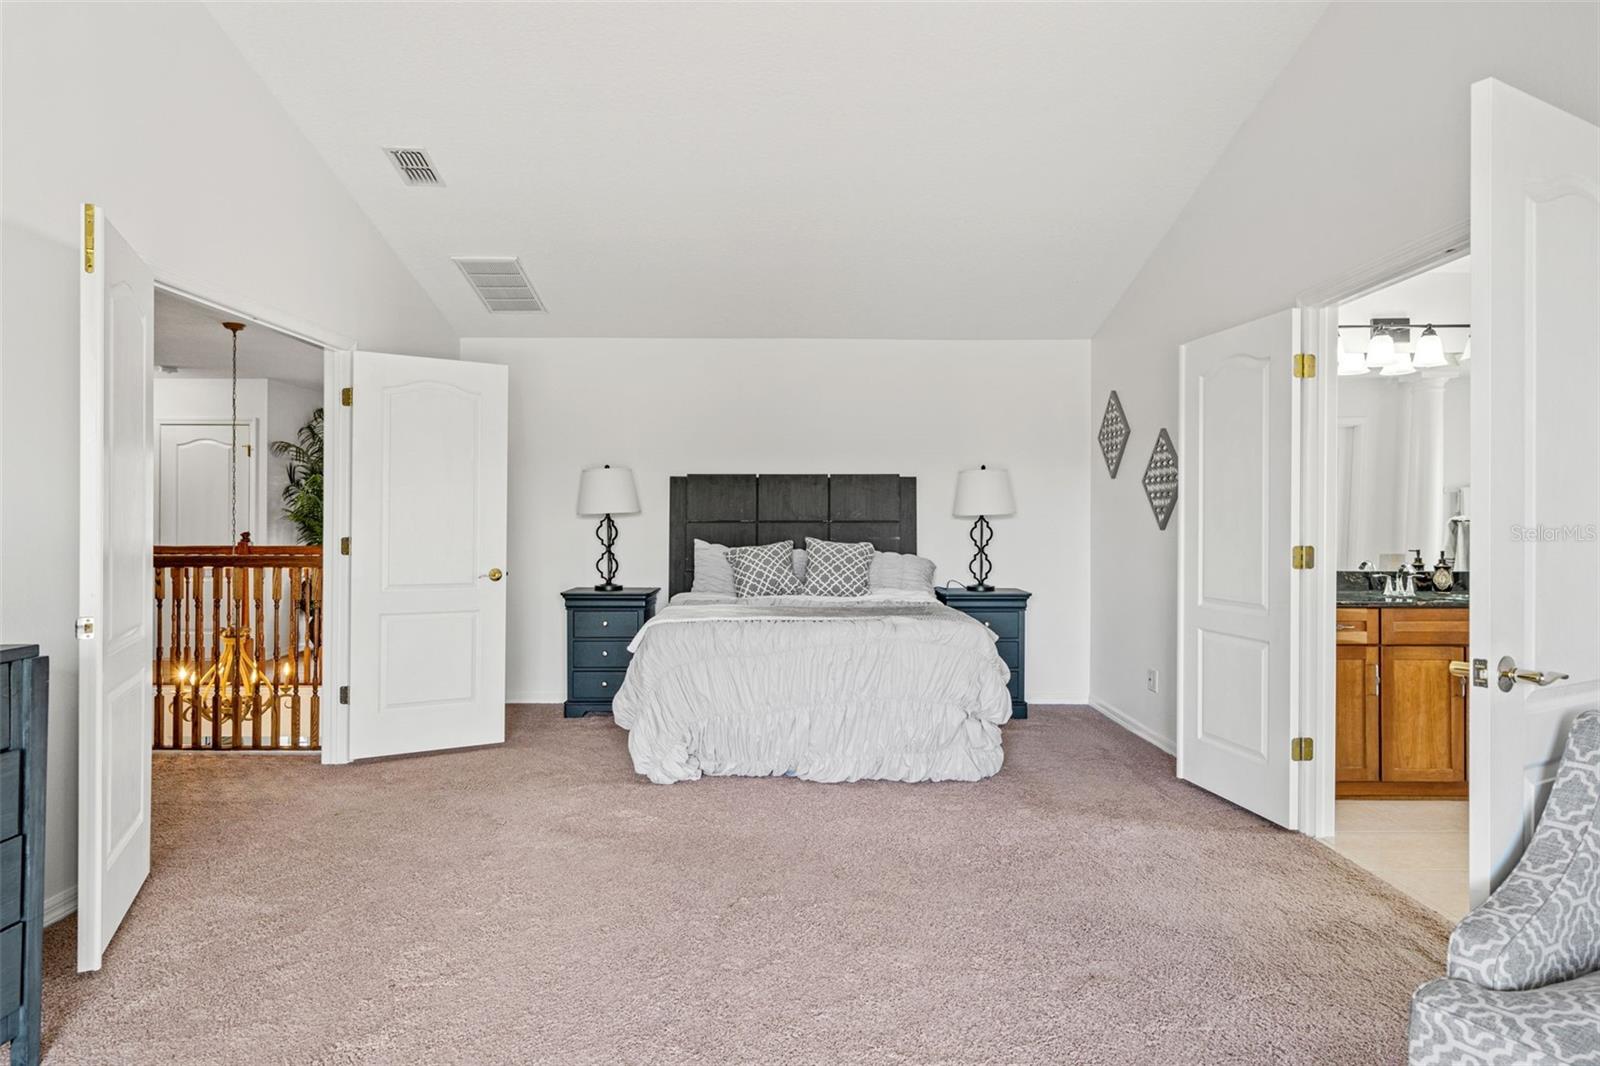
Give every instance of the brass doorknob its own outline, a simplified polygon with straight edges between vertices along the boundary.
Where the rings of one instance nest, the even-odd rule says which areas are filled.
[[[1549,672],[1519,668],[1512,656],[1503,656],[1498,665],[1499,687],[1502,692],[1509,692],[1518,681],[1544,687],[1559,681],[1569,679],[1569,674],[1553,671]]]
[[[1472,666],[1469,661],[1452,660],[1449,663],[1448,669],[1451,674],[1457,677],[1466,678],[1470,678]]]
[[[487,575],[490,581],[497,582],[501,580],[505,573],[499,568],[491,568]]]

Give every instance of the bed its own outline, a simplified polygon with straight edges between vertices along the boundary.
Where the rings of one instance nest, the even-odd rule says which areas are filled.
[[[636,770],[658,784],[697,779],[703,775],[792,776],[815,781],[975,781],[995,774],[1003,763],[1000,727],[1012,714],[1007,671],[988,628],[924,594],[876,590],[861,598],[787,596],[742,598],[693,592],[695,539],[734,547],[792,540],[870,541],[878,551],[916,553],[916,479],[894,475],[693,475],[671,478],[669,604],[642,628],[629,647],[634,656],[613,705],[614,721],[629,731],[629,748]]]

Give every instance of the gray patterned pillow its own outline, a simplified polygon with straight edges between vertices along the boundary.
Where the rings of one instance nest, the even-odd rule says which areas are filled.
[[[874,548],[870,542],[831,542],[808,537],[806,542],[807,561],[805,593],[812,596],[855,597],[866,595],[869,588],[868,579]]]
[[[767,545],[729,548],[726,554],[732,569],[734,589],[736,597],[796,595],[802,591],[802,584],[793,567],[793,540],[786,540]]]

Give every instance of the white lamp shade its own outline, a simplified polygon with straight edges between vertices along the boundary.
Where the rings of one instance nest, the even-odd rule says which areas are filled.
[[[1430,325],[1418,339],[1412,364],[1419,369],[1447,366],[1442,339]]]
[[[1410,356],[1405,353],[1397,353],[1395,359],[1380,370],[1380,376],[1392,377],[1409,375],[1417,372]]]
[[[1004,469],[982,467],[960,471],[958,476],[953,513],[955,517],[1001,516],[1015,514],[1015,504],[1009,472]]]
[[[1358,376],[1368,373],[1368,369],[1363,352],[1352,347],[1343,334],[1339,335],[1338,346],[1337,371],[1339,376]]]
[[[1463,349],[1458,358],[1458,363],[1464,363],[1471,360],[1471,339],[1469,334],[1465,340]]]
[[[1385,368],[1395,363],[1398,357],[1393,338],[1389,333],[1379,332],[1370,337],[1366,351],[1366,362],[1369,367],[1378,368]]]
[[[638,513],[640,509],[634,480],[630,469],[609,466],[583,469],[580,480],[577,513],[581,516],[617,515]]]

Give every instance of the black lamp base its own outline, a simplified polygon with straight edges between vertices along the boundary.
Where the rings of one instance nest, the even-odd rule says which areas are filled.
[[[623,586],[615,582],[618,566],[614,548],[617,538],[617,528],[611,515],[607,513],[597,527],[596,534],[604,549],[596,565],[596,570],[602,578],[602,582],[594,586],[595,591],[606,592],[615,592],[623,590]]]
[[[986,550],[992,539],[992,528],[984,516],[979,516],[972,526],[969,536],[977,551],[969,565],[969,571],[974,579],[974,583],[965,587],[969,592],[995,592],[994,586],[988,583],[987,579],[992,569]]]

